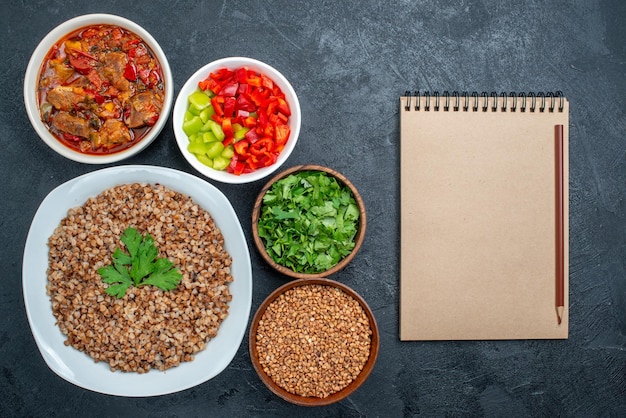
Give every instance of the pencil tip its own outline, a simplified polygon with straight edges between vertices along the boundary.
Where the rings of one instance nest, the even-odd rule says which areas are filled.
[[[562,306],[558,306],[557,309],[557,318],[558,324],[559,326],[562,322],[563,311],[563,307]]]

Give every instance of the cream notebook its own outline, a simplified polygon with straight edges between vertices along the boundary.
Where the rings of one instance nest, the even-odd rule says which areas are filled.
[[[568,337],[568,125],[569,102],[560,94],[455,94],[430,95],[416,92],[400,97],[401,181],[400,340],[564,339]],[[563,271],[563,311],[560,325],[557,318],[558,266]],[[559,153],[554,128],[562,124],[562,147]],[[559,221],[561,226],[562,251],[558,247]],[[561,175],[562,192],[558,193],[559,171]],[[562,216],[558,212],[559,199],[563,202]],[[560,169],[557,157],[562,156]]]

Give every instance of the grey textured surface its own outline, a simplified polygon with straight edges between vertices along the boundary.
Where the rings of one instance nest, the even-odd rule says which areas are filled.
[[[520,1],[515,2],[440,0],[383,2],[376,0],[335,2],[245,1],[98,1],[24,1],[7,3],[1,16],[0,107],[1,181],[0,228],[2,279],[0,294],[0,416],[572,416],[626,416],[626,51],[626,3],[620,0]],[[269,392],[253,372],[245,340],[231,365],[215,379],[180,393],[153,398],[131,399],[101,395],[76,387],[51,373],[40,356],[28,326],[21,290],[22,253],[29,225],[41,200],[56,186],[76,176],[101,168],[68,161],[52,152],[40,141],[28,121],[22,101],[23,72],[37,43],[51,28],[72,16],[102,11],[128,17],[146,28],[159,41],[170,60],[177,92],[189,75],[206,62],[229,55],[251,56],[275,66],[291,81],[300,98],[304,116],[300,142],[286,165],[311,163],[327,165],[345,174],[359,189],[367,205],[369,224],[364,246],[350,267],[333,277],[357,290],[373,308],[382,333],[379,360],[369,380],[351,398],[331,406],[311,410],[287,404]],[[400,342],[398,337],[399,167],[398,97],[406,90],[563,91],[570,101],[570,339],[563,341],[436,342]],[[179,154],[170,124],[149,148],[122,164],[150,164],[170,167],[196,174]],[[233,203],[251,244],[250,218],[253,201],[263,182],[235,186],[216,184]],[[253,312],[270,292],[286,280],[269,270],[251,247],[254,276]]]

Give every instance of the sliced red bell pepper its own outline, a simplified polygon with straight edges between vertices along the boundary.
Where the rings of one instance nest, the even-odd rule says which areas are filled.
[[[274,85],[273,81],[268,77],[264,74],[261,74],[261,85],[266,88],[270,90],[272,90]]]
[[[218,95],[211,98],[211,103],[214,109],[217,116],[222,116],[224,115],[224,111],[223,106],[225,101],[223,96]]]
[[[259,162],[262,167],[266,167],[274,164],[277,160],[277,158],[278,154],[273,152],[272,153],[268,152],[264,154],[264,155]]]
[[[277,107],[278,111],[287,117],[291,116],[291,112],[288,104],[285,99],[281,97],[277,97]]]
[[[249,112],[252,112],[256,111],[257,107],[252,101],[250,97],[246,94],[239,94],[239,95],[236,99],[237,109],[242,110]]]
[[[285,124],[286,122],[286,120],[281,117],[282,114],[278,113],[279,114],[270,114],[269,117],[269,123],[276,126],[277,125]]]
[[[247,116],[243,121],[243,125],[248,128],[252,128],[256,127],[257,123],[257,118],[251,117],[253,116]]]
[[[243,110],[239,108],[238,107],[235,116],[242,124],[245,119],[249,117],[250,113],[249,111]]]
[[[239,161],[237,155],[234,155],[231,159],[231,161],[228,167],[228,171],[236,175],[240,175],[244,173],[245,165],[241,162]]]
[[[220,91],[220,94],[224,96],[234,97],[237,93],[239,87],[239,83],[235,80],[229,79],[222,87]]]
[[[247,84],[248,80],[248,70],[244,67],[240,67],[235,71],[235,75],[238,82],[242,84]]]
[[[204,91],[209,90],[213,91],[213,90],[218,84],[215,80],[209,77],[208,78],[199,82],[199,88]]]
[[[225,97],[224,99],[224,103],[223,112],[224,116],[230,118],[234,115],[236,107],[236,99],[233,97]]]
[[[246,140],[241,140],[241,141],[234,143],[234,149],[236,153],[242,156],[246,156],[248,153],[248,149],[250,145],[250,143]]]
[[[263,105],[269,96],[270,91],[266,89],[260,87],[253,90],[250,94],[250,98],[255,105],[258,106],[263,106]]]
[[[281,89],[275,83],[274,88],[272,94],[277,97],[280,97],[285,98],[285,96]]]
[[[126,79],[130,81],[136,81],[137,79],[137,72],[136,68],[132,63],[128,63],[126,66],[123,74]]]
[[[255,155],[251,154],[247,154],[245,159],[245,163],[243,163],[247,166],[246,168],[252,171],[256,170],[259,166],[259,158]]]
[[[261,87],[262,83],[261,77],[258,76],[254,74],[248,73],[247,80],[247,84],[248,84],[254,87]]]
[[[220,94],[223,84],[218,81],[214,80],[213,81],[213,82],[210,88],[210,89],[213,93],[217,95]]]
[[[290,135],[290,127],[287,125],[277,125],[275,128],[275,136],[276,144],[279,145],[284,145],[287,141]]]
[[[245,135],[246,140],[250,142],[248,143],[254,143],[258,141],[261,138],[256,129],[250,129]]]
[[[289,119],[289,117],[280,112],[278,112],[276,116],[277,116],[282,123],[283,124],[287,124]]]
[[[265,127],[263,131],[264,136],[273,138],[275,135],[275,129],[273,124],[269,123],[265,126]]]
[[[236,73],[226,68],[222,68],[210,74],[210,77],[216,80],[222,81],[233,76]]]
[[[276,113],[277,111],[277,104],[278,104],[274,97],[273,96],[267,106],[267,113],[268,115],[272,115]]]
[[[258,117],[257,125],[264,129],[267,125],[269,121],[269,120],[268,116],[266,112],[259,112]]]
[[[232,122],[230,118],[226,117],[222,120],[221,125],[222,129],[226,138],[231,138],[234,136],[234,132],[232,126]]]
[[[97,104],[102,105],[100,104],[104,103],[105,99],[102,95],[97,92],[94,92],[94,100],[95,100]]]
[[[268,153],[272,152],[274,145],[273,140],[269,137],[265,137],[250,145],[248,151],[252,154],[258,156],[262,156]]]
[[[243,95],[248,95],[248,94],[250,90],[250,86],[246,83],[239,83],[239,86],[237,92],[238,95],[245,94]]]

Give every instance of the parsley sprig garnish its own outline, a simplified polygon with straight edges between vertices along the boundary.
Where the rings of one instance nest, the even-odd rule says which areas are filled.
[[[153,237],[149,234],[142,236],[134,227],[128,227],[121,236],[121,241],[125,244],[127,253],[117,247],[113,254],[113,264],[99,269],[98,272],[105,283],[109,284],[105,291],[110,295],[120,298],[124,296],[128,288],[132,285],[138,286],[153,285],[164,291],[175,289],[183,276],[168,258],[158,258],[158,250],[154,243]]]

